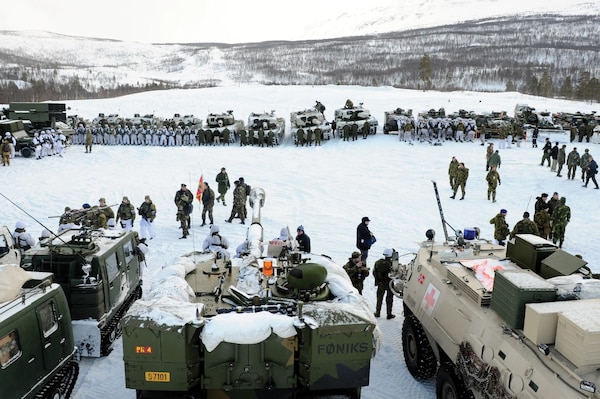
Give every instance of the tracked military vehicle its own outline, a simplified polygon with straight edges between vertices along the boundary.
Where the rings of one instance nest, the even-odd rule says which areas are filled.
[[[33,247],[24,253],[22,265],[27,270],[53,273],[55,282],[59,283],[64,291],[71,311],[74,338],[82,356],[95,357],[107,355],[112,349],[112,344],[121,334],[121,317],[134,301],[142,296],[141,269],[137,233],[117,230],[92,229],[84,226],[83,228],[66,230],[45,240],[42,245]]]
[[[329,140],[333,135],[331,124],[325,117],[324,114],[325,107],[321,102],[317,101],[315,106],[301,111],[295,111],[290,113],[291,136],[296,144],[298,140],[298,130],[301,129],[305,131],[309,129],[315,130],[317,127],[321,129],[322,138],[325,140]]]
[[[297,252],[295,241],[274,240],[265,245],[259,212],[265,201],[264,190],[254,187],[249,195],[252,218],[245,243],[240,246],[241,258],[233,258],[230,262],[214,253],[193,253],[183,256],[173,265],[166,267],[155,276],[155,283],[144,299],[135,302],[123,319],[123,354],[125,365],[126,386],[137,391],[137,398],[304,398],[313,397],[360,398],[361,387],[369,384],[370,361],[378,346],[379,334],[373,314],[365,300],[352,285],[343,268],[333,263],[329,257]]]
[[[269,112],[251,112],[248,117],[247,132],[248,130],[248,138],[254,143],[260,142],[261,131],[264,138],[264,142],[267,143],[268,137],[272,135],[273,145],[279,145],[283,139],[285,132],[285,118],[277,117],[275,111],[273,110]]]
[[[600,280],[594,278],[585,261],[558,248],[551,242],[531,234],[518,234],[504,247],[479,237],[477,228],[465,228],[449,240],[438,194],[438,203],[446,240],[436,242],[434,230],[428,230],[424,241],[412,259],[399,267],[391,284],[397,295],[403,297],[404,319],[402,341],[406,366],[414,378],[422,380],[436,376],[437,398],[600,398]]]
[[[412,113],[412,109],[406,110],[402,108],[397,108],[392,111],[384,111],[384,123],[383,130],[384,134],[398,134],[398,120],[408,120],[413,117]]]
[[[229,134],[229,142],[235,142],[238,136],[239,132],[243,127],[243,121],[235,119],[232,109],[224,113],[218,114],[212,113],[208,114],[204,128],[205,130],[210,129],[213,135],[217,132],[219,137],[222,141],[224,137],[224,131],[227,130]]]
[[[347,100],[344,107],[334,111],[334,119],[336,123],[336,128],[337,132],[340,137],[343,135],[343,128],[347,125],[351,126],[354,124],[358,125],[359,133],[366,122],[369,126],[369,134],[376,134],[377,130],[378,122],[376,118],[372,116],[369,110],[364,108],[362,102],[356,107],[351,100]]]
[[[17,265],[6,265],[0,265],[0,382],[0,398],[17,398],[46,399],[69,398],[77,379],[79,368],[75,358],[77,348],[74,343],[68,304],[60,285],[52,283],[52,273],[28,273]]]

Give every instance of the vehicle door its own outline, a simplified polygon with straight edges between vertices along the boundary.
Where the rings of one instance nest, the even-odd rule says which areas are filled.
[[[117,252],[112,252],[106,256],[105,261],[108,282],[109,297],[108,295],[109,302],[106,310],[113,308],[118,303],[119,303],[124,284],[126,284],[125,269],[124,261],[118,257]]]
[[[57,314],[57,306],[53,298],[37,307],[36,311],[43,354],[44,366],[46,370],[53,370],[62,358],[64,340],[65,340],[61,326],[62,315]]]
[[[7,227],[3,226],[4,227],[0,227],[0,264],[15,264],[20,265],[21,260],[21,256],[19,250],[15,248],[14,242],[11,234]]]

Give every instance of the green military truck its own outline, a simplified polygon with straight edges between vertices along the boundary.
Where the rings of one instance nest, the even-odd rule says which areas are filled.
[[[2,120],[0,123],[0,137],[5,137],[5,133],[10,133],[16,140],[15,152],[20,153],[23,157],[28,158],[35,154],[35,149],[32,143],[32,137],[28,132],[31,126],[28,121],[18,120]]]
[[[60,122],[67,123],[66,105],[63,103],[46,103],[24,102],[9,103],[9,119],[18,120],[27,120],[31,122],[34,128],[38,129],[49,128],[56,128],[55,123]]]

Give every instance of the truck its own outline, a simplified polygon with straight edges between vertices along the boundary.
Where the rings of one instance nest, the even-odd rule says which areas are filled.
[[[74,342],[68,303],[60,285],[53,282],[51,273],[26,272],[17,264],[1,264],[0,269],[0,381],[0,397],[5,398],[48,399],[69,398],[78,377],[77,348]]]
[[[586,261],[559,248],[551,242],[532,234],[517,234],[507,242],[506,247],[479,237],[479,228],[469,227],[454,231],[454,236],[449,238],[435,182],[433,182],[446,239],[436,241],[434,229],[428,229],[416,253],[406,254],[394,273],[390,287],[403,300],[404,318],[402,329],[402,346],[407,369],[416,380],[436,379],[436,394],[438,399],[463,398],[600,398],[600,341],[596,338],[600,333],[600,282],[588,267]]]
[[[5,137],[5,133],[9,133],[16,139],[15,152],[26,158],[31,157],[36,152],[32,142],[33,133],[28,133],[28,130],[32,128],[28,120],[0,120],[0,137]]]
[[[192,252],[184,255],[157,273],[151,290],[131,307],[123,319],[123,353],[126,388],[135,389],[138,398],[306,398],[327,397],[359,399],[361,395],[361,388],[369,384],[370,361],[377,351],[381,337],[372,311],[365,300],[352,285],[344,269],[326,256],[299,252],[296,241],[279,239],[264,242],[260,214],[265,201],[265,191],[259,187],[252,187],[249,198],[251,220],[245,241],[239,246],[241,257],[231,258],[219,251]]]
[[[13,103],[9,103],[9,119],[18,120],[26,120],[30,121],[34,128],[38,129],[51,128],[56,128],[55,123],[60,122],[67,124],[66,104],[62,103],[47,103],[25,102],[15,102]]]
[[[71,315],[74,339],[81,356],[90,357],[107,356],[111,351],[114,343],[121,333],[121,317],[136,299],[140,298],[142,293],[141,265],[143,257],[139,249],[139,239],[136,232],[117,230],[94,229],[85,222],[100,208],[94,207],[86,211],[75,211],[73,217],[82,227],[65,230],[48,238],[42,243],[24,252],[21,266],[26,270],[53,273],[55,282],[61,286],[66,296]]]

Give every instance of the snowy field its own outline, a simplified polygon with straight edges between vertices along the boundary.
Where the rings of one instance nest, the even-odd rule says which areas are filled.
[[[446,219],[456,230],[478,226],[484,237],[491,238],[494,233],[489,221],[502,207],[508,210],[507,220],[512,228],[526,210],[532,211],[536,195],[557,192],[566,197],[572,213],[563,249],[583,256],[595,272],[600,272],[600,263],[596,255],[599,190],[581,188],[581,180],[568,181],[540,166],[541,148],[531,148],[530,142],[500,151],[502,165],[499,171],[502,181],[495,205],[486,200],[485,145],[448,142],[441,146],[417,143],[412,146],[399,142],[396,135],[381,135],[383,111],[410,107],[416,112],[444,106],[449,113],[462,109],[478,111],[507,110],[511,115],[516,103],[526,103],[540,110],[575,112],[597,109],[596,105],[535,98],[512,93],[495,94],[419,92],[384,88],[337,87],[238,87],[146,93],[113,99],[67,102],[71,112],[91,119],[100,112],[130,116],[134,113],[154,113],[168,118],[176,112],[204,117],[207,113],[234,110],[236,118],[246,120],[249,112],[275,109],[289,123],[289,112],[311,107],[317,99],[327,106],[326,115],[331,121],[334,109],[342,106],[347,98],[364,103],[380,121],[379,134],[356,142],[344,142],[336,138],[316,148],[296,148],[288,138],[280,147],[264,148],[231,146],[162,148],[158,147],[116,147],[94,146],[92,154],[86,154],[81,146],[68,147],[64,158],[52,157],[41,160],[15,158],[10,166],[0,168],[3,185],[0,191],[51,230],[56,230],[58,221],[47,217],[61,214],[65,206],[78,208],[84,203],[97,204],[100,197],[106,197],[109,204],[117,204],[125,194],[138,207],[149,193],[157,207],[157,237],[151,241],[144,279],[145,289],[152,284],[154,274],[177,256],[200,248],[209,228],[200,226],[201,205],[195,202],[192,235],[181,241],[173,198],[181,182],[194,191],[200,175],[216,190],[215,176],[224,165],[232,182],[242,175],[251,186],[265,188],[266,200],[262,215],[265,238],[276,237],[283,226],[289,226],[292,231],[301,223],[311,238],[314,253],[330,255],[337,263],[344,264],[354,249],[356,227],[363,216],[369,216],[371,229],[378,238],[369,255],[368,264],[371,268],[386,247],[393,247],[402,254],[415,251],[428,228],[435,228],[438,240],[443,240],[443,232],[431,181],[437,181]],[[371,363],[371,384],[362,391],[364,399],[413,398],[435,398],[434,382],[415,382],[405,368],[401,345],[401,300],[395,299],[394,307],[397,319],[379,319],[384,338],[382,349]],[[73,397],[79,399],[112,397],[133,399],[136,393],[125,388],[121,340],[106,358],[82,360],[80,374]],[[465,201],[451,200],[447,174],[448,164],[454,155],[470,169]],[[231,211],[232,191],[227,194],[227,207],[215,204],[215,220],[234,247],[245,239],[246,225],[223,223]],[[13,229],[16,221],[23,220],[36,238],[44,227],[1,197],[2,223]],[[372,305],[376,301],[373,279],[369,277],[363,294]],[[576,143],[580,153],[587,147],[593,155],[600,154],[600,145]],[[552,140],[567,144],[567,152],[573,148],[566,135],[553,135]]]

